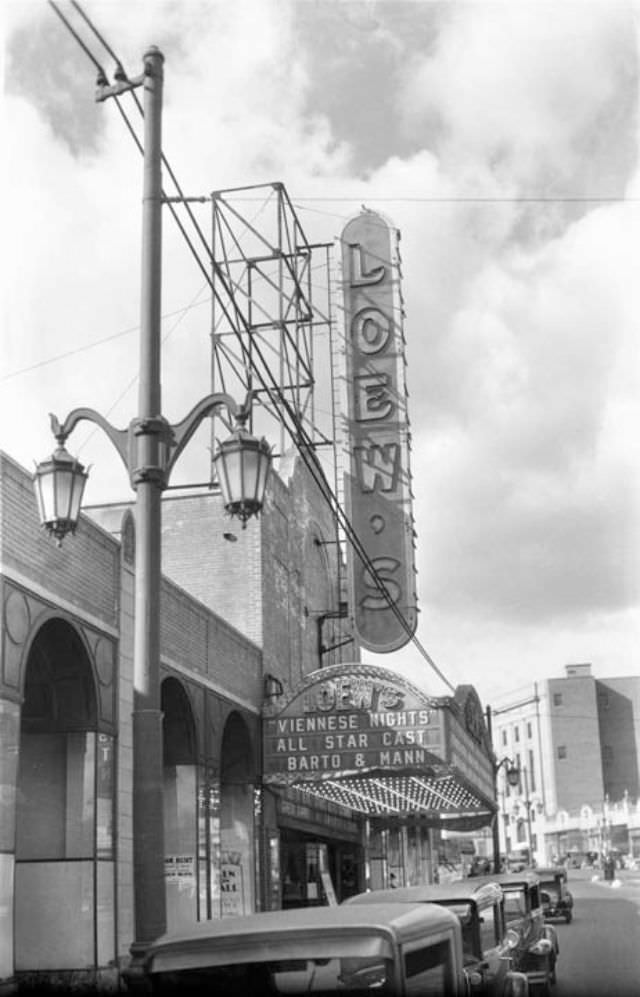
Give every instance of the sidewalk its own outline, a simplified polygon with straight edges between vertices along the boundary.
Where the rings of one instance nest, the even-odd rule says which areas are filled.
[[[590,881],[595,884],[611,888],[617,888],[624,886],[640,887],[640,871],[636,870],[616,870],[615,877],[612,881],[605,880],[602,872],[599,869],[590,876]]]

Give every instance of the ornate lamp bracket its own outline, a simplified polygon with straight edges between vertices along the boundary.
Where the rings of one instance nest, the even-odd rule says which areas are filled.
[[[81,421],[91,421],[100,427],[110,439],[127,469],[128,469],[128,446],[129,430],[117,430],[99,413],[91,408],[81,407],[70,412],[61,425],[56,415],[50,412],[50,423],[53,434],[60,447],[64,447],[66,440],[77,424]]]
[[[167,479],[168,479],[178,459],[203,420],[213,412],[223,406],[228,410],[229,414],[237,423],[244,424],[249,414],[252,396],[250,391],[244,404],[240,406],[228,393],[218,392],[206,396],[198,402],[182,421],[171,427],[172,439],[172,451],[167,464]]]

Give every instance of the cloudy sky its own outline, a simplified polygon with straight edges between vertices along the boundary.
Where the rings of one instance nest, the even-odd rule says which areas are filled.
[[[333,240],[362,204],[384,213],[401,232],[418,554],[419,638],[451,683],[474,683],[484,701],[499,706],[509,692],[562,672],[565,662],[590,661],[599,677],[638,671],[639,489],[638,245],[640,200],[638,153],[639,6],[623,2],[340,2],[334,0],[114,3],[82,5],[133,76],[149,43],[165,54],[164,150],[187,194],[282,180],[311,241]],[[0,377],[0,447],[26,467],[52,451],[47,414],[89,404],[124,428],[135,413],[139,292],[141,160],[113,102],[95,104],[93,65],[46,2],[5,2],[4,45],[6,163],[3,211],[5,297]],[[209,296],[205,282],[174,226],[165,223],[163,408],[175,422],[208,390]],[[92,466],[88,502],[129,497],[127,477],[102,434],[80,427],[68,447]],[[396,656],[370,659],[400,668],[435,692],[447,691],[411,645]],[[190,455],[187,471],[202,479],[206,446]],[[58,6],[82,30],[78,16],[66,1]]]

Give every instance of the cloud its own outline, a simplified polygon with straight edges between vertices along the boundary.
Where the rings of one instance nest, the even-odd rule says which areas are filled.
[[[85,6],[134,76],[153,42],[165,51],[164,149],[186,195],[276,179],[284,181],[311,240],[331,240],[363,203],[380,210],[400,229],[418,538],[420,637],[434,658],[462,682],[480,665],[507,674],[507,663],[520,656],[524,677],[565,660],[593,660],[599,667],[629,664],[638,622],[638,413],[637,280],[638,208],[635,202],[605,203],[588,197],[638,196],[637,149],[638,54],[632,6],[556,3],[549,18],[538,4],[293,4],[257,1],[250,3],[96,3]],[[46,414],[89,403],[124,427],[136,409],[137,325],[139,305],[142,161],[113,103],[94,104],[94,69],[45,4],[17,4],[8,19],[5,128],[14,138],[8,149],[4,231],[8,288],[3,354],[4,370],[34,369],[2,384],[3,448],[27,465],[52,449]],[[168,214],[164,223],[163,410],[176,422],[209,387],[209,288]],[[72,441],[93,465],[87,500],[93,502],[129,496],[128,479],[104,439],[77,431]],[[193,441],[180,464],[182,480],[202,480],[208,469],[207,433]],[[205,235],[210,232],[210,205],[193,207]],[[248,208],[258,227],[266,222],[259,202]],[[61,353],[68,358],[50,366],[34,366]],[[137,113],[130,100],[124,105],[137,126]]]
[[[534,196],[587,193],[586,185],[597,184],[589,193],[604,196],[617,194],[620,180],[633,155],[635,137],[625,126],[636,99],[632,85],[637,70],[632,8],[618,5],[555,3],[552,15],[537,3],[506,4],[451,4],[447,9],[434,51],[414,58],[406,67],[405,84],[396,101],[408,131],[430,123],[437,151],[448,172],[456,175],[469,190],[481,191],[491,187]]]

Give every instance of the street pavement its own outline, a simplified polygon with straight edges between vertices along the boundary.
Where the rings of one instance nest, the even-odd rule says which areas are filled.
[[[554,997],[640,997],[640,871],[618,871],[614,883],[605,882],[600,872],[585,870],[569,870],[569,887],[574,897],[574,916],[571,924],[553,922],[558,931],[560,950],[556,985],[553,990]]]

